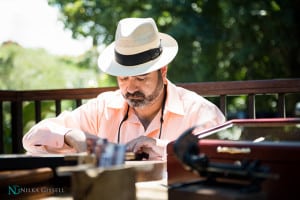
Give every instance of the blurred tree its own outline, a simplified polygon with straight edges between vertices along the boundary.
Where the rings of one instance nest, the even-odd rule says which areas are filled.
[[[49,54],[45,51],[40,49],[26,49],[13,42],[7,42],[0,46],[0,89],[9,90],[49,89],[66,88],[98,87],[101,74],[97,73],[87,67],[79,67],[82,66],[94,66],[90,60],[92,57],[88,59],[84,55],[76,58],[70,57],[60,57]]]
[[[97,65],[93,59],[96,56],[90,56],[96,52],[93,48],[85,54],[76,58],[70,57],[60,57],[48,54],[46,51],[39,49],[26,49],[13,42],[5,42],[0,47],[0,90],[26,90],[47,89],[70,88],[80,88],[104,86],[114,84],[111,82],[107,82],[105,78],[107,75],[100,73],[94,73],[97,69]],[[10,114],[11,106],[8,102],[1,102],[3,111],[2,115],[3,123],[4,146],[5,152],[11,152],[11,118]],[[34,108],[34,102],[23,102],[23,116],[24,132],[28,131],[31,126],[35,123]],[[47,101],[42,103],[42,118],[45,118],[55,116],[55,105],[53,101]],[[69,110],[75,108],[75,102],[67,101],[62,101],[62,110]]]
[[[274,0],[266,1],[254,0],[250,1],[244,0],[226,0],[222,1],[212,0],[208,1],[204,0],[147,0],[143,1],[131,0],[126,1],[108,0],[49,0],[50,5],[57,6],[62,12],[62,19],[68,29],[72,30],[74,37],[93,36],[95,45],[102,46],[113,41],[117,22],[123,17],[153,17],[157,22],[160,31],[169,33],[177,39],[180,48],[178,56],[170,66],[169,76],[172,81],[179,82],[204,81],[231,80],[240,80],[300,77],[300,56],[299,35],[300,5],[299,1],[283,0]]]

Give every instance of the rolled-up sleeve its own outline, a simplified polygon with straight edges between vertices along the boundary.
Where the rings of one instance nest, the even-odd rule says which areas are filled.
[[[23,140],[23,146],[25,150],[29,153],[74,153],[75,149],[70,148],[64,141],[64,137],[66,133],[72,130],[80,130],[84,132],[89,133],[97,134],[97,106],[98,104],[96,99],[94,99],[76,109],[72,111],[66,111],[62,112],[59,116],[52,118],[45,119],[35,125],[24,135]]]
[[[28,133],[25,134],[23,138],[23,146],[26,151],[30,153],[63,153],[74,152],[74,150],[67,146],[64,142],[64,135],[69,131],[73,129],[69,128],[66,128],[62,123],[61,118],[57,117],[59,118],[52,118],[46,119],[42,121],[36,125],[31,128]]]

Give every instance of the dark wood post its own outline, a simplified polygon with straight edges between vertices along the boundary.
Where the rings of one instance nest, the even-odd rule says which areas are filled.
[[[12,138],[12,153],[22,153],[23,151],[22,145],[23,129],[23,118],[22,105],[22,101],[20,101],[16,100],[11,103],[11,120]]]

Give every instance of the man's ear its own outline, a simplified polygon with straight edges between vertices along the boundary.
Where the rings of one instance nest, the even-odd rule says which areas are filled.
[[[160,69],[162,76],[164,84],[167,84],[167,74],[168,68],[169,67],[165,66]]]

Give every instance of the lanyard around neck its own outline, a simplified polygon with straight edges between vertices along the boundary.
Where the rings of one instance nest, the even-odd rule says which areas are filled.
[[[167,93],[166,86],[164,86],[164,97],[163,99],[161,111],[160,123],[159,138],[158,136],[159,140],[161,138],[162,130],[162,126],[164,121],[163,116],[164,111],[166,102]],[[130,108],[128,104],[126,112],[123,118],[120,123],[118,130],[118,137],[117,142],[119,145],[120,141],[120,133],[122,125],[128,118],[129,112],[129,110]]]

